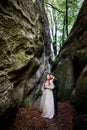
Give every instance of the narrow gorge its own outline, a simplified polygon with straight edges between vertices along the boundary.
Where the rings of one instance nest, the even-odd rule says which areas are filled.
[[[49,24],[45,10],[44,5],[44,0],[0,0],[0,129],[4,130],[2,123],[6,123],[8,119],[10,123],[11,114],[13,116],[17,115],[15,113],[19,112],[18,117],[14,120],[21,118],[22,114],[25,114],[25,118],[27,116],[31,124],[30,124],[25,120],[26,124],[31,125],[30,126],[31,130],[34,130],[33,124],[31,121],[32,112],[36,112],[35,118],[33,117],[32,119],[37,122],[39,118],[39,122],[42,121],[42,127],[39,123],[39,128],[47,128],[47,130],[51,128],[53,129],[53,126],[50,127],[50,121],[45,120],[40,117],[39,110],[39,105],[36,105],[34,109],[32,106],[33,104],[38,98],[41,94],[41,88],[42,84],[47,72],[49,72],[49,61],[51,64],[51,71],[55,73],[55,74],[58,79],[58,83],[59,89],[58,94],[59,118],[51,121],[56,128],[55,130],[71,130],[74,125],[74,130],[87,130],[83,129],[85,124],[86,128],[87,128],[87,1],[85,0],[84,1],[76,20],[69,35],[67,39],[61,48],[59,53],[56,57],[54,61],[52,61],[51,56],[52,52],[51,51],[51,40],[50,35]],[[16,130],[29,130],[26,125],[24,129],[22,128]],[[14,124],[11,128],[7,130],[13,130]],[[67,128],[64,127],[67,123]],[[43,125],[47,123],[48,126]],[[34,125],[37,127],[37,124]],[[38,127],[36,130],[39,130]],[[21,119],[19,123],[20,125]],[[28,117],[27,113],[29,114]],[[63,112],[63,117],[62,115]],[[72,123],[73,120],[73,125]],[[2,125],[2,129],[1,128]]]

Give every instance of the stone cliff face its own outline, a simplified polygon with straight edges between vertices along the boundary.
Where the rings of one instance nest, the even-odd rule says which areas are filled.
[[[72,97],[72,99],[75,104],[76,104],[77,108],[81,111],[87,112],[87,16],[87,8],[86,10],[87,5],[87,1],[85,0],[84,1],[82,7],[79,13],[76,21],[72,29],[67,41],[66,41],[54,63],[52,69],[56,74],[59,79],[59,87],[60,91],[59,92],[59,97],[62,98],[68,98]],[[73,94],[72,91],[72,89],[73,90]],[[72,96],[71,95],[72,92]]]
[[[44,76],[44,72],[46,69],[45,65],[44,58],[48,57],[49,59],[50,47],[49,40],[50,38],[48,24],[47,18],[45,13],[43,0],[1,0],[0,3],[0,115],[2,115],[6,110],[10,108],[14,108],[19,107],[22,103],[22,106],[28,106],[34,101],[37,96],[41,86],[40,86]]]

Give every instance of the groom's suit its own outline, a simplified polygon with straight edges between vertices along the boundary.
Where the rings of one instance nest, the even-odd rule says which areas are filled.
[[[53,79],[53,83],[55,87],[53,90],[54,102],[55,111],[55,115],[54,115],[55,117],[58,113],[58,95],[57,97],[58,93],[58,82],[57,78],[54,77]]]

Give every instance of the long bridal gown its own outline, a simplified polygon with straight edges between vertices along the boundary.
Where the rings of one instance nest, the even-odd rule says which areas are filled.
[[[51,119],[52,118],[54,117],[54,102],[53,93],[52,89],[55,87],[52,80],[50,80],[50,86],[48,82],[49,81],[46,81],[45,86],[47,89],[44,89],[44,87],[42,87],[42,94],[40,106],[40,109],[42,112],[41,116],[47,118]]]

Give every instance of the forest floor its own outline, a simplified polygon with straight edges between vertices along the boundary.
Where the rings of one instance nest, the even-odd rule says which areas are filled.
[[[41,114],[39,110],[40,100],[36,100],[38,101],[30,108],[19,108],[18,112],[15,119],[14,120],[10,125],[10,127],[6,130],[72,130],[73,126],[73,119],[76,115],[76,111],[74,107],[71,103],[71,102],[67,100],[65,101],[58,102],[58,116],[53,118],[54,119],[49,119],[41,117]]]

